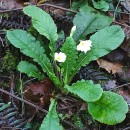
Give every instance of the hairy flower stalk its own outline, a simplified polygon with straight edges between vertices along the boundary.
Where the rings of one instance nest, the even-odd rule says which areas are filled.
[[[82,51],[86,53],[88,51],[91,49],[92,44],[91,40],[82,41],[82,39],[78,45],[77,44],[77,49],[78,51]]]
[[[66,57],[65,53],[59,52],[61,53],[55,53],[54,55],[54,59],[59,62],[65,62],[66,58]]]

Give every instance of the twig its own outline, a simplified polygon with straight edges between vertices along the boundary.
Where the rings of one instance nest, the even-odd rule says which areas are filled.
[[[126,25],[128,24],[123,24],[116,21],[114,21],[112,22],[123,26],[128,27],[130,28],[130,26]]]
[[[47,6],[52,7],[66,11],[73,12],[73,13],[77,13],[79,12],[69,9],[59,6],[53,5],[54,4],[50,4],[44,3],[46,4],[42,4],[39,6]]]
[[[15,83],[14,79],[14,75],[13,73],[10,77],[10,93],[13,94],[14,94]],[[17,110],[18,108],[15,104],[13,99],[11,95],[10,97],[10,100],[12,100],[12,103]]]
[[[3,47],[4,47],[4,44],[2,38],[0,36],[0,40]]]
[[[28,80],[22,84],[24,85],[38,78],[33,78],[29,80]]]
[[[23,92],[23,85],[21,76],[21,72],[20,74],[20,80],[19,78],[20,82],[20,86],[21,94],[21,98],[24,99]],[[23,101],[22,103],[22,115],[26,114],[25,113],[25,105]]]
[[[130,13],[125,12],[121,12],[114,10],[108,10],[108,12],[116,12],[117,13],[130,15]]]
[[[59,9],[66,11],[73,12],[73,13],[77,13],[77,11],[76,11],[62,7],[51,4],[49,4],[45,3],[45,4],[38,5],[34,5],[38,7],[47,6]],[[24,8],[22,7],[20,8],[19,8],[8,10],[4,10],[0,11],[0,13],[6,13],[12,11],[22,10]]]
[[[114,16],[114,20],[116,16],[116,12],[120,3],[120,0],[119,1],[115,9]]]
[[[130,127],[126,127],[128,128],[122,129],[125,130],[130,130]]]
[[[41,111],[45,113],[48,113],[48,111],[43,109],[36,105],[30,102],[19,97],[14,95],[15,94],[12,94],[7,91],[0,88],[0,91],[8,95],[21,101],[24,102],[29,105],[35,108],[40,110]]]
[[[8,130],[6,129],[17,130],[23,130],[20,128],[8,127],[1,127],[1,130],[6,130],[4,129]]]
[[[0,13],[7,13],[11,11],[23,10],[22,9],[24,8],[22,7],[20,8],[13,9],[7,10],[3,10],[1,11],[0,9]]]
[[[70,0],[70,8],[72,5],[72,0]]]
[[[15,95],[10,93],[7,91],[0,88],[0,91],[4,93],[17,99],[35,108],[47,114],[48,112],[48,111],[30,102],[19,97],[15,96]],[[82,129],[76,126],[69,122],[65,120],[62,121],[67,124],[76,129],[81,130],[82,130]]]
[[[113,87],[115,88],[110,89],[110,91],[113,90],[123,87],[127,85],[130,85],[130,83],[127,83],[119,86]]]

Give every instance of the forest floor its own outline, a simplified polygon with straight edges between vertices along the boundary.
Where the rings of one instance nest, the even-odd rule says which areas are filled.
[[[16,130],[20,129],[25,130],[38,130],[40,124],[43,118],[46,114],[44,110],[48,110],[48,105],[49,103],[48,98],[44,98],[44,106],[41,100],[41,95],[33,93],[33,91],[38,92],[39,90],[39,86],[47,86],[51,85],[51,81],[47,79],[43,82],[38,83],[36,79],[29,78],[26,76],[18,72],[17,68],[18,62],[22,59],[29,59],[20,53],[19,50],[10,45],[6,37],[6,30],[13,29],[21,29],[26,30],[30,29],[31,25],[31,21],[29,17],[22,13],[22,8],[26,5],[33,4],[43,9],[50,14],[53,18],[58,27],[58,30],[63,30],[67,36],[72,26],[73,15],[76,14],[76,11],[72,10],[71,7],[73,1],[65,0],[41,1],[37,2],[37,0],[27,0],[23,1],[13,0],[0,0],[0,130]],[[114,25],[120,25],[125,33],[125,39],[121,46],[107,55],[88,65],[82,68],[78,74],[74,78],[74,80],[81,79],[91,79],[96,83],[100,83],[104,90],[113,91],[123,96],[127,102],[130,107],[130,1],[126,0],[125,2],[116,3],[116,7],[119,6],[119,12],[114,13],[113,9],[105,13],[110,16],[116,15],[116,19],[112,21]],[[95,121],[88,115],[87,117],[80,113],[81,120],[78,120],[72,113],[78,113],[87,107],[80,100],[72,97],[63,96],[62,99],[64,102],[64,104],[60,103],[58,105],[58,110],[69,115],[70,119],[63,125],[70,125],[70,128],[67,130],[77,130],[80,125],[84,125],[84,130],[130,130],[130,113],[128,112],[127,116],[124,122],[114,126],[110,126],[99,123]],[[77,123],[73,123],[74,120]]]

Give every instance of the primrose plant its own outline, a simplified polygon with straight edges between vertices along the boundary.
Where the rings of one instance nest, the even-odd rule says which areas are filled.
[[[74,25],[70,32],[70,35],[66,39],[59,50],[56,49],[56,46],[58,38],[57,28],[49,14],[48,14],[41,9],[37,7],[33,6],[28,6],[23,9],[23,12],[32,18],[32,22],[33,26],[38,32],[49,40],[49,44],[48,45],[51,53],[49,55],[44,48],[40,43],[34,36],[27,32],[19,29],[7,31],[7,37],[11,44],[20,49],[22,53],[30,57],[42,67],[43,72],[47,74],[50,79],[54,82],[55,88],[60,90],[65,94],[71,94],[76,95],[86,102],[88,107],[88,111],[94,119],[98,121],[109,125],[113,125],[122,122],[125,118],[128,111],[128,106],[126,102],[123,97],[113,92],[105,91],[101,88],[100,84],[95,84],[90,80],[85,80],[83,79],[72,84],[72,80],[75,74],[79,71],[81,67],[87,65],[91,61],[96,60],[101,57],[107,54],[112,50],[116,48],[123,42],[124,38],[124,33],[120,26],[115,25],[109,26],[112,22],[112,18],[106,16],[97,12],[92,8],[88,6],[86,6],[80,9],[79,13],[76,14],[73,21]],[[51,102],[47,116],[45,117],[41,126],[40,130],[44,130],[48,129],[50,130],[54,129],[63,130],[63,128],[60,124],[58,115],[56,111],[56,106],[57,102],[55,98]],[[25,73],[29,76],[36,77],[40,80],[44,79],[44,76],[42,72],[40,72],[36,66],[26,61],[21,61],[18,66],[18,70],[23,73]],[[85,36],[89,34],[90,39],[86,40]]]

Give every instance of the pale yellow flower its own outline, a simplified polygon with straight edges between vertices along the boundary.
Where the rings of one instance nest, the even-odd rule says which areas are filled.
[[[82,41],[82,39],[78,45],[77,44],[77,49],[78,51],[82,51],[86,53],[88,51],[91,49],[92,44],[91,40]]]
[[[55,53],[54,55],[54,59],[59,62],[65,62],[66,58],[66,57],[65,53],[59,52],[61,53]]]

